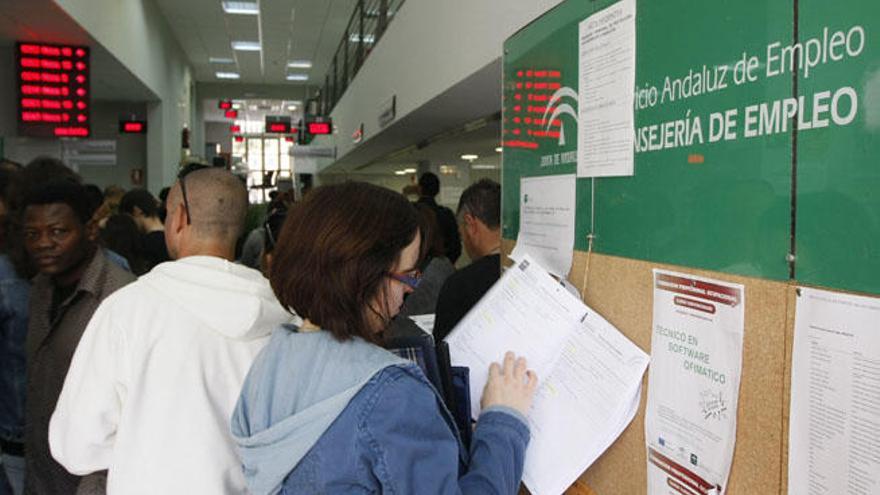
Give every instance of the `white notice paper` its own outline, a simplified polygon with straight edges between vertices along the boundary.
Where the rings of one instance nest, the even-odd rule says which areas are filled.
[[[856,296],[800,287],[797,302],[792,364],[788,479],[788,494],[795,495],[844,494],[880,494],[880,299]]]
[[[510,257],[517,260],[521,259],[524,254],[529,254],[548,271],[561,279],[566,278],[570,271],[573,255],[575,228],[576,195],[575,190],[576,178],[574,174],[522,178],[520,188],[520,221],[518,239]]]
[[[648,495],[723,494],[726,488],[735,445],[737,408],[740,378],[744,321],[744,287],[740,285],[654,269],[654,291],[652,353],[645,424],[648,464]]]
[[[504,351],[511,350],[528,358],[529,365],[538,375],[540,383],[529,417],[531,441],[527,449],[523,480],[534,495],[554,495],[562,493],[609,447],[631,421],[638,409],[641,382],[649,357],[603,318],[565,289],[528,255],[505,272],[501,279],[447,337],[452,365],[470,367],[472,408],[474,418],[479,415],[479,400],[486,381],[489,363],[503,359]]]
[[[627,176],[633,175],[635,59],[635,36],[636,0],[622,0],[590,16],[579,24],[578,156],[577,176],[582,177]]]

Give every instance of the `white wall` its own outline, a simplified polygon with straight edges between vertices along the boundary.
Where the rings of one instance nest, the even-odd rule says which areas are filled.
[[[195,97],[189,63],[163,16],[152,0],[54,0],[57,4],[153,92],[159,96],[159,101],[148,104],[147,118],[150,131],[147,137],[147,187],[154,193],[173,182],[181,157],[181,129],[188,124],[192,133],[202,132],[191,125]],[[203,142],[200,136],[191,136],[191,143]]]
[[[381,133],[377,120],[382,103],[397,94],[397,121],[453,86],[501,57],[505,39],[560,2],[556,0],[407,0],[401,8],[332,113],[337,128],[336,143],[340,158],[356,147],[350,137],[360,124],[364,122],[365,134],[369,139]],[[326,146],[325,140],[314,143]]]

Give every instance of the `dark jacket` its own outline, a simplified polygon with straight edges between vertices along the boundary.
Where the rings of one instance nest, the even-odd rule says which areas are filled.
[[[500,277],[500,255],[494,254],[479,259],[452,275],[448,278],[440,291],[437,303],[435,324],[433,333],[436,341],[444,339],[449,333],[468,312],[475,305]]]
[[[437,204],[433,197],[421,197],[416,203],[427,205],[434,210],[440,232],[443,238],[443,242],[445,254],[452,264],[454,265],[460,256],[462,249],[461,240],[457,222],[455,215],[449,208]]]
[[[27,389],[25,439],[26,480],[25,493],[32,495],[41,494],[71,494],[76,492],[80,478],[70,474],[52,458],[49,448],[48,437],[49,422],[64,383],[71,359],[88,322],[101,301],[116,290],[134,280],[134,276],[109,260],[102,250],[98,249],[86,269],[72,294],[59,305],[55,319],[50,322],[50,311],[54,288],[50,277],[40,274],[34,278],[33,283],[27,341]]]
[[[27,280],[20,278],[6,255],[0,255],[0,364],[0,418],[0,440],[15,443],[23,443],[24,408],[26,383],[26,369],[25,346],[28,322],[28,310],[30,294],[30,284]]]

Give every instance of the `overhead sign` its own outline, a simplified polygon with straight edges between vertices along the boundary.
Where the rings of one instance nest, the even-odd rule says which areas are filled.
[[[288,134],[291,132],[291,120],[289,116],[266,116],[265,121],[265,133]]]
[[[336,147],[327,147],[315,146],[301,145],[299,146],[294,146],[289,148],[289,155],[296,158],[311,157],[336,158]]]
[[[119,132],[125,134],[145,134],[147,130],[147,122],[144,120],[124,120],[119,122]]]
[[[332,124],[329,120],[327,121],[323,121],[309,122],[307,125],[307,132],[312,135],[327,135],[332,134]]]
[[[19,135],[39,137],[88,137],[90,133],[89,48],[84,46],[56,45],[37,43],[17,42],[16,47],[17,95],[18,111],[17,116]]]
[[[396,95],[393,95],[391,98],[384,102],[380,109],[380,113],[378,119],[379,128],[383,128],[394,120],[396,116]]]

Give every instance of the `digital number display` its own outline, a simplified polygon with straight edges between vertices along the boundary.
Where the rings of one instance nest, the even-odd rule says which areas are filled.
[[[90,133],[90,63],[88,47],[24,42],[17,42],[16,47],[16,61],[18,109],[17,116],[19,134],[26,136],[43,137],[88,137]]]

